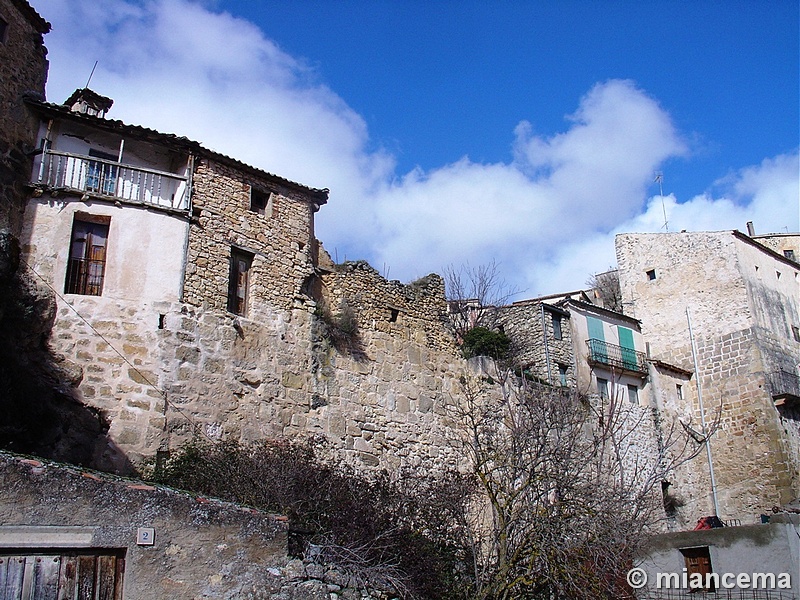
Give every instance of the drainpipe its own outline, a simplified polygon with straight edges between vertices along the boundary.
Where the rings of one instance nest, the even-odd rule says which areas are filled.
[[[702,396],[702,391],[701,380],[698,365],[697,353],[688,306],[686,312],[695,371],[697,392],[700,410],[702,431],[705,438],[706,451],[709,468],[712,495],[714,507],[714,515],[719,516],[719,508],[717,494],[717,490],[710,445],[710,439],[707,435],[707,430],[704,407]]]
[[[185,281],[186,277],[188,256],[188,251],[192,218],[192,200],[193,184],[194,156],[190,153],[188,161],[188,175],[186,185],[187,208],[188,212],[186,236],[183,251],[182,269],[180,282],[179,295],[179,302],[184,302]]]
[[[553,384],[552,377],[549,353],[548,338],[547,333],[547,329],[545,317],[545,313],[543,303],[540,303],[541,320],[542,324],[544,345],[548,382],[551,386]]]

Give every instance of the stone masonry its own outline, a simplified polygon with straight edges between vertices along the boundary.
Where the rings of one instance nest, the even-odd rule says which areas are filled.
[[[0,18],[7,23],[4,39],[0,39],[0,138],[0,230],[9,227],[14,235],[19,235],[25,195],[23,189],[30,171],[31,160],[28,153],[36,147],[35,135],[37,128],[37,121],[25,108],[22,101],[24,95],[30,93],[43,97],[47,71],[46,51],[42,36],[50,30],[50,25],[43,19],[23,0],[0,0]]]
[[[796,423],[789,412],[778,414],[768,374],[791,368],[800,360],[800,343],[794,340],[789,326],[798,324],[798,265],[737,232],[714,232],[710,233],[628,234],[617,236],[617,254],[624,300],[632,305],[635,317],[641,320],[643,333],[650,342],[653,356],[692,372],[694,366],[686,311],[688,307],[697,351],[697,375],[708,422],[721,410],[720,430],[712,437],[711,446],[721,517],[751,522],[756,515],[798,497]],[[680,493],[697,498],[697,490],[706,490],[705,501],[698,500],[697,511],[712,511],[708,465],[704,459],[690,463],[692,489],[683,489]],[[697,394],[685,397],[680,411],[688,411],[696,425],[701,421]]]

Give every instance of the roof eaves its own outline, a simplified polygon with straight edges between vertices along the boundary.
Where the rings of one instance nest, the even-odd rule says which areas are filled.
[[[314,202],[318,205],[327,203],[329,190],[312,188],[284,178],[215,151],[205,148],[198,142],[172,134],[167,134],[151,129],[136,125],[128,125],[121,121],[73,112],[66,106],[45,102],[34,96],[27,96],[24,101],[30,106],[46,116],[64,118],[109,131],[123,133],[135,136],[154,143],[159,143],[225,163],[237,169],[248,171],[270,179],[283,186],[295,189],[303,193],[311,195]]]
[[[641,326],[641,321],[637,319],[609,309],[592,304],[573,299],[569,299],[566,304],[574,305],[584,310],[591,311],[618,319],[634,323],[638,326]]]

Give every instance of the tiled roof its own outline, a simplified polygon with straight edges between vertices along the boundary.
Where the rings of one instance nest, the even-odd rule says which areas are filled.
[[[250,172],[272,180],[280,185],[294,189],[310,195],[317,204],[321,205],[327,202],[329,190],[309,187],[268,172],[225,155],[203,147],[200,143],[174,134],[167,134],[151,129],[135,125],[129,125],[121,121],[93,116],[74,112],[65,106],[42,101],[33,97],[29,97],[24,101],[33,109],[46,117],[68,119],[107,131],[123,134],[140,140],[165,146],[215,160],[241,170]]]

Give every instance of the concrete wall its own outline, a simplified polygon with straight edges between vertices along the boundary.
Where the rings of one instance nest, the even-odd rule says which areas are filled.
[[[773,345],[780,347],[778,354],[800,355],[800,346],[790,338],[786,322],[796,318],[797,281],[788,261],[762,249],[734,231],[666,234],[625,234],[617,237],[616,246],[624,301],[632,307],[633,315],[642,321],[642,332],[650,344],[652,357],[694,371],[686,308],[689,307],[698,360],[697,374],[708,421],[721,409],[721,427],[711,442],[722,519],[737,518],[744,523],[752,523],[757,514],[793,499],[798,494],[797,477],[789,441],[767,386],[765,358],[776,354]],[[706,465],[694,460],[694,475],[676,483],[687,498],[695,496],[693,489],[710,490]],[[696,426],[701,421],[697,395],[692,393],[678,413],[690,413]],[[698,499],[696,512],[704,510],[704,503]],[[763,279],[754,275],[758,265]],[[775,270],[785,271],[779,281]],[[648,271],[655,271],[655,280],[648,277]]]
[[[657,535],[650,539],[642,554],[641,566],[648,574],[649,588],[654,588],[657,573],[677,573],[681,576],[686,565],[680,549],[686,548],[708,547],[713,571],[718,574],[729,573],[737,574],[770,573],[776,574],[789,573],[792,586],[790,590],[774,590],[783,593],[785,598],[800,598],[800,541],[796,516],[782,515],[777,517],[773,516],[770,524],[753,525]]]
[[[17,548],[21,553],[47,549],[120,549],[125,551],[124,598],[162,600],[245,597],[250,592],[280,591],[281,579],[271,574],[286,566],[286,523],[282,519],[235,505],[195,497],[164,488],[157,488],[129,480],[117,480],[72,468],[0,454],[0,478],[4,492],[0,498],[0,552],[5,548]],[[137,545],[137,530],[141,526],[155,529],[154,545]]]
[[[188,223],[187,219],[143,208],[124,206],[97,200],[81,201],[75,196],[52,198],[49,194],[30,199],[26,210],[22,235],[23,249],[27,262],[61,294],[63,294],[71,241],[73,222],[77,213],[110,217],[102,298],[140,303],[178,301],[180,297]]]

